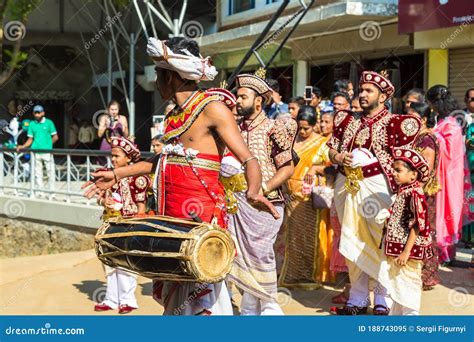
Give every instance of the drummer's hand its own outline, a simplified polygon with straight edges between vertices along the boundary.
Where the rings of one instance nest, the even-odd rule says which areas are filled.
[[[247,199],[249,203],[250,204],[257,209],[270,212],[275,219],[279,219],[281,217],[280,216],[273,204],[264,196],[261,193],[257,194],[253,194],[247,193]]]
[[[101,192],[111,188],[116,182],[115,181],[114,173],[111,171],[99,171],[90,174],[95,178],[92,180],[87,182],[81,186],[81,189],[89,188],[85,191],[84,196],[90,199],[95,196],[97,197]]]

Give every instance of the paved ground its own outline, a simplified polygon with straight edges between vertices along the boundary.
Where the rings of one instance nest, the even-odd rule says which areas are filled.
[[[105,294],[105,279],[101,264],[90,249],[89,251],[10,259],[0,259],[0,315],[105,315],[93,311],[94,302]],[[428,315],[474,315],[474,269],[470,266],[471,250],[466,253],[458,253],[460,261],[458,267],[442,268],[441,273],[443,284],[428,292],[424,292],[421,313]],[[330,298],[339,292],[332,287],[325,287],[314,291],[297,290],[290,292],[284,289],[278,298],[286,314],[291,315],[329,315]],[[134,315],[160,315],[163,310],[151,297],[151,281],[140,276],[136,293],[140,309],[133,312]],[[240,295],[236,293],[235,298],[237,304],[240,300]]]

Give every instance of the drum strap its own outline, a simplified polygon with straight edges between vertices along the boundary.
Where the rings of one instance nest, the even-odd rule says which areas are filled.
[[[224,219],[224,223],[227,228],[227,216],[225,215],[226,211],[225,197],[221,194],[217,194],[211,190],[206,182],[200,175],[191,158],[183,147],[185,151],[184,155],[192,171],[196,176],[203,186],[208,194],[212,198],[215,203],[215,208],[213,214],[213,218],[211,222],[212,223],[217,225],[218,218],[223,214]]]

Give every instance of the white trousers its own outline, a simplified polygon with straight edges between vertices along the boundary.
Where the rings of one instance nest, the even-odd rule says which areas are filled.
[[[114,309],[118,308],[121,305],[125,304],[138,309],[138,306],[135,295],[135,292],[137,284],[136,276],[119,269],[116,269],[107,275],[107,287],[105,299],[103,303]]]
[[[44,189],[43,172],[43,165],[47,172],[48,180],[50,189],[54,189],[55,175],[53,155],[48,153],[38,153],[34,155],[35,161],[35,171],[34,173],[36,185],[38,190]]]
[[[401,315],[405,316],[414,315],[419,315],[419,311],[406,307],[396,302],[393,302],[392,309],[391,307],[390,315]]]
[[[241,316],[252,315],[270,315],[275,316],[284,315],[282,310],[278,303],[274,299],[273,301],[263,300],[247,292],[244,292],[241,303],[240,312]]]
[[[354,281],[351,278],[351,282],[350,295],[347,304],[360,307],[365,307],[370,305],[369,277],[366,273],[362,272],[358,279]],[[382,305],[390,309],[393,302],[388,293],[387,289],[380,284],[377,281],[374,290],[374,305]]]

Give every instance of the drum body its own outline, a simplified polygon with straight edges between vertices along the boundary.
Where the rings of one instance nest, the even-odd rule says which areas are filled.
[[[118,217],[112,218],[100,227],[95,238],[95,248],[99,259],[106,265],[138,274],[151,279],[177,281],[186,281],[212,283],[223,280],[231,268],[235,250],[234,243],[228,232],[215,225],[207,223],[201,223],[164,216],[147,216],[149,217],[124,218]]]

